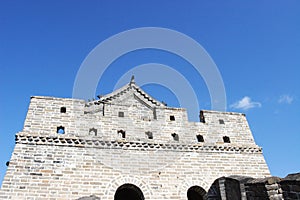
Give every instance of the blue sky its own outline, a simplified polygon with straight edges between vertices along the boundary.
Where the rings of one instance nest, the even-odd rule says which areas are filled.
[[[6,171],[5,163],[9,160],[14,147],[14,134],[22,130],[29,102],[31,96],[37,95],[63,97],[71,97],[76,74],[81,64],[90,51],[102,41],[115,34],[130,29],[142,27],[162,27],[172,29],[188,35],[204,47],[219,68],[226,88],[228,111],[242,112],[246,114],[252,131],[257,144],[263,147],[264,156],[273,175],[283,177],[289,173],[300,172],[300,127],[300,78],[300,1],[295,1],[191,1],[104,1],[0,1],[0,86],[1,95],[0,106],[0,183]],[[210,109],[210,97],[206,86],[201,76],[195,72],[188,62],[172,53],[151,49],[146,49],[129,53],[114,61],[105,72],[98,85],[97,93],[105,94],[112,90],[113,86],[124,73],[135,66],[152,62],[165,64],[177,70],[190,81],[199,99],[200,109]],[[148,92],[158,99],[166,102],[171,106],[178,106],[178,101],[169,89],[155,84],[142,87]],[[192,120],[197,120],[197,116],[190,116]]]

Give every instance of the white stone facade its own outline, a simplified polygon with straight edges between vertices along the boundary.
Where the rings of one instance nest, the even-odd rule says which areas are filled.
[[[85,196],[94,195],[102,199],[113,200],[118,188],[125,184],[132,184],[141,190],[144,199],[187,199],[187,190],[193,186],[198,186],[207,191],[215,179],[224,176],[236,175],[249,176],[256,178],[270,176],[269,171],[262,154],[261,148],[256,145],[244,114],[227,112],[205,111],[200,112],[201,122],[188,122],[186,109],[180,108],[171,108],[152,98],[131,81],[129,84],[112,93],[90,103],[83,100],[35,96],[31,100],[23,130],[16,135],[16,144],[0,193],[0,198],[5,199],[77,199]]]

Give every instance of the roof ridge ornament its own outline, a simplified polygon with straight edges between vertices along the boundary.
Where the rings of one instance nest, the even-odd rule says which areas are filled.
[[[134,75],[132,75],[129,85],[135,84]]]

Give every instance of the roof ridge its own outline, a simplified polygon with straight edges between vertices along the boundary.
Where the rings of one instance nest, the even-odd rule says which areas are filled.
[[[135,83],[134,77],[133,75],[129,83],[114,91],[101,97],[96,101],[108,102],[121,96],[128,92],[129,90],[133,89],[142,96],[148,101],[157,106],[165,106],[164,104],[157,100],[147,93],[137,85]]]

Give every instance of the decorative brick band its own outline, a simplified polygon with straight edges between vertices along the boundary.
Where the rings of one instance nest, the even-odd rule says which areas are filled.
[[[79,147],[83,148],[93,148],[112,149],[135,150],[165,150],[189,152],[228,152],[237,153],[235,152],[244,153],[262,153],[262,148],[258,147],[231,146],[211,145],[188,144],[160,143],[152,143],[133,141],[132,142],[123,140],[117,141],[106,141],[93,139],[89,139],[73,137],[65,137],[43,136],[29,135],[21,134],[17,134],[15,140],[17,144],[42,145],[47,145]]]

